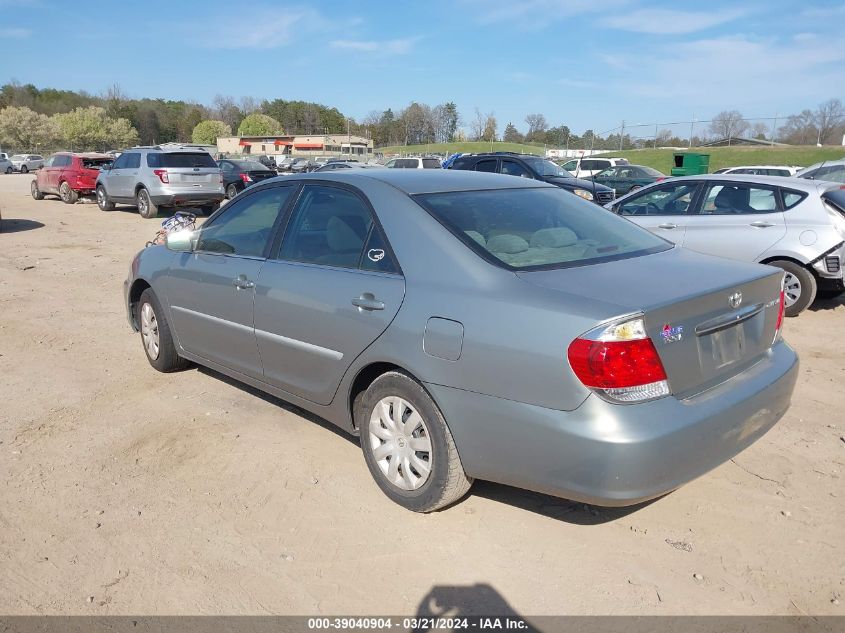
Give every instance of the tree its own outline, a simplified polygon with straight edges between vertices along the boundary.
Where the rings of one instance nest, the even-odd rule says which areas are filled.
[[[522,143],[524,139],[523,135],[519,132],[512,122],[508,122],[505,128],[503,135],[503,141],[513,143]]]
[[[525,121],[528,125],[528,131],[526,135],[526,140],[530,142],[544,142],[545,138],[545,133],[548,128],[548,124],[543,114],[535,113],[526,116]]]
[[[709,128],[711,132],[720,139],[725,138],[741,136],[749,127],[748,123],[743,117],[741,113],[735,110],[721,112],[712,119]]]
[[[497,134],[497,121],[495,117],[493,111],[486,116],[486,117],[483,135],[483,140],[491,142],[496,140]]]
[[[95,106],[90,106],[86,108],[77,108],[68,113],[58,114],[53,117],[59,132],[59,137],[74,150],[88,150],[102,148],[106,145],[123,147],[137,143],[139,137],[137,131],[128,120],[123,118],[113,119],[108,117],[104,108]]]
[[[560,147],[568,146],[571,139],[571,132],[567,125],[562,125],[550,128],[545,133],[544,143],[550,145]]]
[[[283,133],[282,126],[279,121],[265,114],[257,113],[253,113],[244,118],[238,128],[238,136],[268,136]]]
[[[814,122],[815,116],[812,111],[805,109],[801,113],[794,115],[790,115],[787,119],[785,124],[778,132],[778,138],[783,142],[791,144],[806,145],[816,142],[817,136],[817,130]]]
[[[458,112],[456,104],[453,102],[448,102],[443,104],[444,114],[444,127],[445,139],[447,142],[451,142],[455,140],[455,136],[460,120],[460,116]]]
[[[217,143],[217,139],[222,136],[231,136],[232,132],[231,127],[223,121],[215,120],[203,120],[195,126],[192,132],[191,137],[194,143],[211,145]]]
[[[244,115],[236,104],[234,98],[217,94],[214,98],[212,105],[212,113],[215,119],[221,120],[230,125],[231,129],[237,129],[244,117]]]
[[[761,122],[757,122],[751,126],[749,136],[752,138],[760,140],[765,140],[769,131],[769,127],[765,123]]]
[[[475,118],[470,123],[470,138],[475,141],[483,140],[487,119],[487,117],[476,106],[475,111]]]
[[[845,113],[842,102],[838,99],[831,99],[826,102],[818,106],[814,114],[813,118],[817,131],[817,141],[822,144],[832,139],[833,135],[832,132],[840,126],[845,118]]]
[[[0,141],[10,147],[20,151],[35,150],[54,141],[58,134],[55,124],[47,115],[37,113],[26,107],[18,107],[10,106],[0,110]]]

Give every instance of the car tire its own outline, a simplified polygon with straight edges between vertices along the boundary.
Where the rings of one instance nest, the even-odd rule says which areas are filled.
[[[239,192],[237,186],[233,183],[228,185],[226,189],[226,198],[230,200],[234,198]]]
[[[379,376],[356,401],[354,411],[360,434],[361,447],[369,470],[379,487],[391,500],[409,510],[426,513],[441,509],[455,503],[469,491],[473,480],[465,474],[453,439],[442,413],[422,385],[406,374],[398,371],[392,371]],[[417,441],[419,450],[413,449],[412,441]]]
[[[5,173],[8,174],[12,174],[13,172],[13,168],[10,166],[6,168]]]
[[[22,165],[20,169],[20,172],[24,174],[28,173],[28,168],[26,165]]]
[[[806,309],[815,299],[817,291],[817,282],[815,276],[803,266],[794,262],[786,260],[776,260],[767,263],[783,270],[785,274],[784,279],[784,284],[786,304],[784,314],[788,317],[796,316]]]
[[[34,200],[44,200],[44,195],[38,186],[36,179],[31,182],[31,194]]]
[[[158,206],[152,201],[148,191],[143,187],[136,192],[136,204],[140,216],[146,219],[149,219],[157,217],[159,210]]]
[[[59,191],[59,195],[62,201],[67,204],[75,204],[79,197],[77,192],[72,189],[67,181],[65,181],[60,184]]]
[[[96,189],[96,198],[98,207],[103,211],[111,211],[115,209],[115,204],[110,200],[106,191],[103,185],[99,185]]]
[[[204,216],[210,216],[220,208],[220,203],[214,203],[216,204],[206,205],[199,208],[200,213]]]
[[[178,355],[169,325],[157,297],[151,288],[147,288],[139,298],[137,321],[143,348],[149,362],[152,367],[161,372],[168,373],[184,369],[189,365],[188,361]]]

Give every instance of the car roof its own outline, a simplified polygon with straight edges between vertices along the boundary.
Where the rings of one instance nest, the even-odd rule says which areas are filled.
[[[796,169],[796,167],[784,165],[761,165],[741,165],[722,168],[731,170],[736,169],[760,169],[758,168],[767,169]]]
[[[816,163],[805,168],[801,171],[805,171],[823,166],[836,166],[845,164],[845,158],[842,159],[828,160]]]
[[[743,174],[705,174],[675,177],[671,177],[655,184],[664,185],[675,182],[692,181],[714,181],[758,184],[799,189],[810,191],[817,191],[820,185],[831,183],[794,177]]]
[[[308,174],[297,177],[303,180],[329,180],[354,185],[364,179],[378,181],[389,185],[409,195],[428,193],[495,189],[558,188],[553,185],[533,180],[504,175],[463,170],[446,170],[438,169],[420,170],[398,169],[350,169]]]

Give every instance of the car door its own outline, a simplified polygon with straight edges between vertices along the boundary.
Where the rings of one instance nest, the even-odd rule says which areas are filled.
[[[278,253],[262,267],[255,294],[255,328],[266,382],[295,395],[323,405],[330,403],[344,374],[350,365],[388,326],[396,314],[404,297],[404,280],[369,203],[359,191],[349,188],[321,183],[305,185],[292,211]]]
[[[123,198],[127,197],[125,193],[126,167],[128,158],[128,154],[124,152],[120,154],[114,162],[111,169],[100,179],[104,185],[107,193],[111,198]]]
[[[524,178],[533,179],[534,177],[531,171],[521,164],[521,163],[511,159],[502,159],[500,169],[500,173]]]
[[[43,193],[51,193],[55,191],[51,186],[50,182],[51,180],[50,176],[56,168],[54,168],[54,164],[60,156],[54,155],[49,158],[42,169],[37,172],[36,176],[36,180],[39,190]]]
[[[191,353],[251,377],[261,379],[263,372],[254,332],[253,311],[255,287],[283,209],[296,187],[292,184],[261,189],[230,203],[200,229],[194,252],[178,254],[168,270],[167,289],[174,329],[182,347]]]
[[[679,245],[685,243],[686,224],[698,195],[699,181],[676,181],[646,189],[619,202],[613,208],[615,212],[656,234]]]
[[[52,166],[51,172],[49,175],[49,183],[51,190],[58,191],[59,185],[62,179],[62,174],[71,169],[73,158],[71,155],[65,154],[57,157]]]
[[[619,172],[621,168],[617,167],[612,167],[598,173],[594,178],[595,182],[611,188],[620,196],[620,176]]]
[[[701,252],[744,261],[755,261],[776,242],[786,234],[786,227],[779,194],[776,187],[751,183],[710,181],[704,184],[703,194],[695,212],[686,218],[687,225],[684,246]]]

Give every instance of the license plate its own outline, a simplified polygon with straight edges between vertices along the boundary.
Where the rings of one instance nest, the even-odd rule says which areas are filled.
[[[742,358],[745,347],[745,336],[743,324],[739,324],[733,327],[713,333],[711,336],[713,358],[717,369],[735,362]]]

